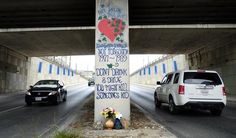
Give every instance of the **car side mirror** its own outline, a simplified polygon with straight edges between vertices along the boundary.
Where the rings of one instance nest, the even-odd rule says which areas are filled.
[[[32,85],[29,86],[31,90],[33,87]]]
[[[161,82],[159,81],[158,80],[156,84],[158,85],[161,85]]]
[[[61,86],[60,84],[59,88],[63,88],[62,84]]]

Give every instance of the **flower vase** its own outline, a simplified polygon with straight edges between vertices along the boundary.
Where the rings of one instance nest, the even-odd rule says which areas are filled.
[[[113,119],[112,118],[108,118],[105,122],[104,127],[105,125],[105,128],[109,130],[113,129],[114,125]]]

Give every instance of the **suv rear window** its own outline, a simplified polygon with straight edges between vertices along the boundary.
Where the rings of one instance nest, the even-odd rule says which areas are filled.
[[[217,73],[213,73],[201,72],[185,72],[184,74],[184,78],[183,82],[186,84],[199,84],[214,85],[218,85],[222,84],[222,83]]]

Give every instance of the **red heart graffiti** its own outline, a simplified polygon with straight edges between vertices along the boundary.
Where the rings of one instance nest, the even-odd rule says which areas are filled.
[[[104,34],[107,38],[109,38],[112,43],[113,43],[116,37],[122,33],[125,29],[125,24],[123,20],[121,19],[102,19],[98,24],[98,28],[100,32]]]

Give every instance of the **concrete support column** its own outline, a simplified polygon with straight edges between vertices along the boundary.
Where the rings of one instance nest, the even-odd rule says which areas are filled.
[[[96,0],[96,32],[95,53],[96,57],[95,72],[96,72],[95,77],[95,121],[101,121],[103,117],[100,112],[107,107],[111,107],[122,114],[124,118],[130,120],[130,94],[129,71],[129,39],[128,6],[128,0]]]

